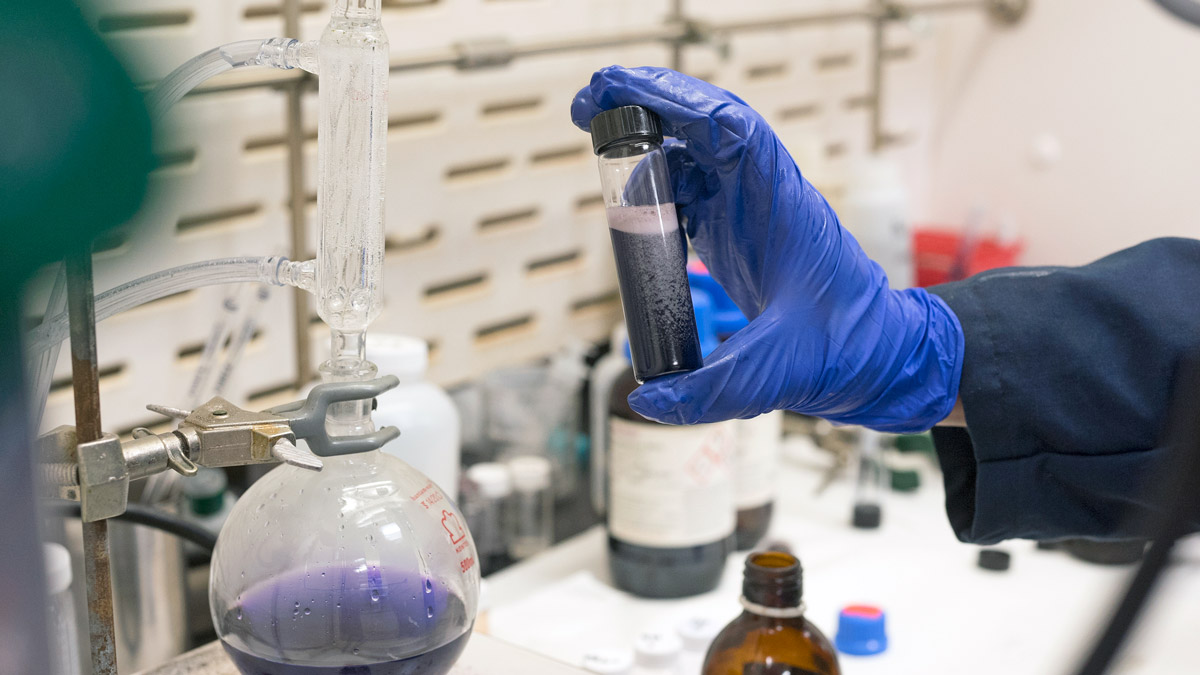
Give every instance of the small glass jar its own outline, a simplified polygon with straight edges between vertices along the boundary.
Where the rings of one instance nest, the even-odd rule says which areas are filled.
[[[513,486],[510,510],[508,551],[511,557],[518,560],[529,557],[549,547],[553,542],[553,511],[554,503],[551,482],[552,466],[547,458],[536,456],[523,456],[510,459],[507,463]]]
[[[640,382],[671,373],[695,370],[703,364],[686,271],[687,254],[686,241],[678,221],[666,159],[661,145],[663,140],[660,120],[654,113],[640,106],[626,106],[599,113],[590,123],[593,145],[598,158],[603,194],[636,379]]]

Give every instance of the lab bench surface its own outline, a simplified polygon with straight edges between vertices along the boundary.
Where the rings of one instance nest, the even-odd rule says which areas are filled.
[[[1006,542],[998,547],[1013,554],[1009,571],[987,571],[976,566],[979,548],[957,542],[946,520],[940,476],[932,469],[923,476],[922,488],[913,494],[889,493],[885,500],[883,525],[876,531],[855,530],[849,526],[853,491],[851,479],[838,480],[819,496],[815,492],[823,474],[812,452],[790,447],[780,468],[775,518],[767,540],[785,541],[802,560],[807,616],[833,639],[838,611],[849,604],[872,604],[886,610],[890,649],[873,657],[839,656],[844,675],[933,675],[966,672],[976,675],[1069,674],[1108,618],[1134,567],[1101,567],[1079,561],[1060,551],[1038,551],[1032,542]],[[488,578],[489,634],[562,662],[578,664],[589,650],[606,647],[630,648],[641,630],[669,628],[686,619],[703,617],[725,622],[737,615],[744,552],[731,555],[720,586],[712,593],[681,600],[643,600],[613,589],[607,567],[607,540],[603,527],[596,527]],[[1195,627],[1200,625],[1200,544],[1195,537],[1183,542],[1172,567],[1112,675],[1140,675],[1200,672],[1200,655],[1194,650]]]
[[[521,650],[487,635],[477,633],[471,637],[461,658],[450,671],[449,675],[577,675],[584,672],[547,658]],[[239,675],[239,671],[228,658],[219,643],[213,642],[180,656],[163,666],[142,673],[139,675]]]

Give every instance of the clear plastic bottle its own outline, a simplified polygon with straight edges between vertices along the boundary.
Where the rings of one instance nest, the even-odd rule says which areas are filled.
[[[592,141],[598,159],[606,211],[631,349],[635,376],[639,382],[670,373],[694,370],[703,365],[686,273],[687,248],[683,230],[679,225],[666,160],[661,145],[663,138],[660,121],[654,113],[640,106],[625,106],[601,113],[591,120]]]
[[[428,346],[424,341],[414,337],[373,333],[367,346],[367,355],[383,375],[396,375],[400,380],[399,386],[376,397],[377,406],[372,417],[378,427],[393,426],[401,430],[401,435],[383,447],[383,452],[400,458],[433,480],[451,500],[457,501],[460,476],[460,423],[458,411],[448,394],[441,388],[425,379],[428,362]]]
[[[521,456],[508,460],[507,465],[512,480],[513,492],[510,504],[508,550],[511,557],[516,560],[524,559],[548,548],[553,542],[553,532],[554,496],[551,487],[552,466],[549,460],[539,456]]]
[[[590,445],[590,490],[593,508],[598,516],[606,513],[606,466],[608,450],[608,427],[609,401],[614,384],[630,366],[629,345],[624,323],[615,326],[611,335],[609,352],[593,365],[589,383],[589,427],[591,432]]]
[[[447,673],[464,648],[476,616],[480,579],[474,543],[457,508],[433,482],[395,457],[376,451],[324,459],[324,468],[316,473],[283,464],[259,480],[239,499],[219,537],[212,559],[210,605],[216,632],[228,654],[243,673],[258,675],[328,675],[351,672]]]
[[[50,657],[51,675],[81,675],[80,650],[74,603],[71,590],[72,570],[70,553],[64,545],[46,542],[43,546],[46,578],[48,591],[48,635],[52,636]]]

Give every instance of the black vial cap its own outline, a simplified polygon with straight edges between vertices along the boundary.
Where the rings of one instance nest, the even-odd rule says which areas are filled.
[[[794,555],[780,551],[765,551],[751,554],[746,558],[743,585],[743,595],[750,602],[767,607],[780,608],[791,608],[800,606],[802,598],[802,570],[800,562]]]
[[[853,510],[852,525],[858,529],[875,529],[880,527],[882,519],[882,510],[880,505],[869,503],[861,503],[855,505]]]
[[[1010,568],[1011,560],[1011,556],[1008,552],[997,549],[983,549],[979,551],[978,566],[981,568],[992,571],[1006,571]]]
[[[614,145],[641,142],[662,143],[663,137],[660,119],[655,113],[641,106],[629,105],[601,112],[591,120],[590,126],[594,152],[600,154]]]

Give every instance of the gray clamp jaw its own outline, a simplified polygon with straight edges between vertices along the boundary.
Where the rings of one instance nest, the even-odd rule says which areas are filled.
[[[389,375],[373,380],[361,382],[340,382],[317,385],[304,401],[298,401],[270,408],[265,412],[280,417],[289,425],[296,437],[305,439],[314,454],[325,457],[357,453],[377,449],[401,435],[396,427],[385,427],[367,435],[347,437],[329,437],[325,426],[327,410],[331,404],[349,401],[371,399],[399,385],[399,380],[395,375]]]
[[[89,522],[119,515],[125,511],[129,481],[171,469],[183,475],[195,475],[199,466],[224,467],[280,461],[309,470],[319,470],[324,466],[319,456],[337,456],[378,449],[401,434],[395,427],[386,427],[367,435],[331,438],[326,431],[326,414],[331,404],[373,398],[400,384],[394,375],[368,381],[327,383],[316,386],[306,399],[283,405],[261,412],[246,411],[217,396],[193,411],[150,405],[148,409],[180,421],[176,430],[155,435],[146,429],[135,429],[133,439],[123,443],[112,433],[88,444],[77,444],[73,427],[61,426],[39,438],[37,445],[42,482],[55,497],[80,500],[83,520]],[[296,446],[297,439],[305,439],[313,452],[304,451]]]

